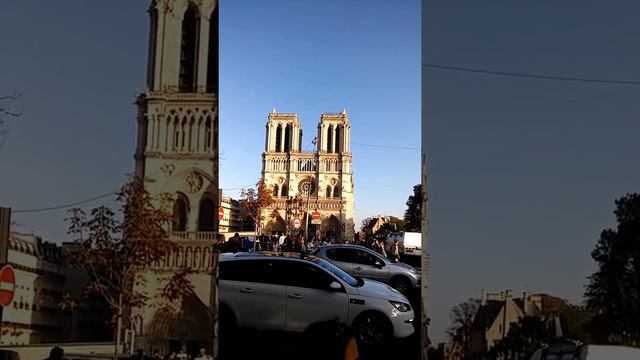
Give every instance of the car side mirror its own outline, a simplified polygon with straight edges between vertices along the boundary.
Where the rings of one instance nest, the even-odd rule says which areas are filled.
[[[342,285],[340,285],[337,281],[333,281],[329,286],[329,288],[333,291],[338,291],[342,290]]]

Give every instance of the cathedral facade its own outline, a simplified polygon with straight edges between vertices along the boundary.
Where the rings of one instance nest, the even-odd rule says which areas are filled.
[[[144,179],[145,187],[156,200],[165,199],[171,203],[174,221],[170,232],[171,240],[178,244],[178,248],[144,275],[146,281],[138,285],[136,290],[146,294],[151,300],[142,308],[132,309],[131,325],[136,335],[135,343],[147,351],[159,350],[163,352],[184,349],[191,353],[202,347],[212,349],[214,336],[211,304],[216,303],[214,290],[216,257],[213,249],[218,227],[218,209],[219,203],[218,178],[218,2],[214,0],[153,0],[149,8],[150,25],[147,82],[146,90],[137,97],[138,117],[138,141],[135,155],[136,175]],[[189,279],[194,288],[180,303],[160,301],[158,295],[171,275],[184,268],[192,269]]]
[[[314,236],[331,241],[351,241],[354,236],[354,181],[352,169],[352,155],[350,151],[350,138],[351,126],[346,111],[322,114],[317,127],[317,135],[313,142],[314,151],[304,151],[301,121],[295,113],[277,113],[274,109],[268,116],[261,177],[271,194],[274,201],[270,207],[262,211],[264,225],[262,232],[266,234],[288,234],[308,229],[308,239]]]

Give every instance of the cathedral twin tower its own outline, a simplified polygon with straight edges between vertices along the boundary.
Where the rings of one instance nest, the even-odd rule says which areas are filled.
[[[353,239],[354,231],[354,188],[350,147],[350,131],[351,127],[346,111],[335,114],[323,113],[317,128],[317,136],[309,145],[314,145],[314,152],[305,152],[303,146],[301,123],[297,115],[293,113],[276,113],[275,109],[269,114],[266,128],[265,151],[263,155],[262,179],[271,192],[274,202],[270,208],[263,211],[263,217],[269,220],[264,229],[267,234],[291,232],[294,219],[298,218],[304,228],[308,213],[319,213],[320,219],[314,224],[309,224],[309,236],[338,240]],[[297,204],[291,200],[297,197]],[[278,216],[273,216],[275,210]]]

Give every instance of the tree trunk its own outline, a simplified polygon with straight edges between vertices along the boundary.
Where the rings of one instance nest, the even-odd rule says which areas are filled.
[[[117,315],[116,334],[115,344],[114,355],[114,360],[118,360],[118,352],[119,354],[121,344],[120,343],[121,336],[122,320],[122,294],[119,294],[118,303]]]

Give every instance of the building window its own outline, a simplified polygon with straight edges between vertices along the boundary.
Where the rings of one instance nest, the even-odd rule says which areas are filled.
[[[207,74],[207,91],[212,92],[216,91],[218,87],[218,74],[219,52],[219,16],[218,7],[216,4],[216,7],[213,11],[210,18],[209,39]]]
[[[215,231],[214,224],[215,218],[213,217],[217,216],[217,210],[214,203],[212,194],[206,192],[203,197],[200,203],[199,212],[198,231]]]
[[[184,15],[182,23],[182,37],[180,59],[180,66],[179,87],[182,92],[192,92],[195,86],[197,53],[197,47],[198,29],[199,27],[197,13],[193,6],[189,6]]]
[[[210,117],[207,117],[207,119],[205,125],[205,150],[207,151],[211,150],[212,127],[212,125]]]
[[[290,151],[291,131],[291,126],[290,124],[285,126],[284,142],[284,146],[282,147],[284,148],[284,152],[288,152]]]
[[[274,197],[278,197],[279,195],[279,188],[277,184],[275,185],[274,186],[273,191],[273,195]]]
[[[186,198],[183,194],[179,193],[178,197],[174,203],[173,214],[173,219],[174,223],[173,230],[176,231],[186,231],[187,218],[188,202]]]
[[[326,197],[329,198],[330,198],[332,193],[331,188],[330,186],[327,186],[326,191]]]
[[[282,129],[280,125],[278,125],[276,129],[275,150],[276,152],[280,152],[281,150],[281,143]]]
[[[333,197],[341,197],[341,190],[339,185],[337,185],[334,189]]]

